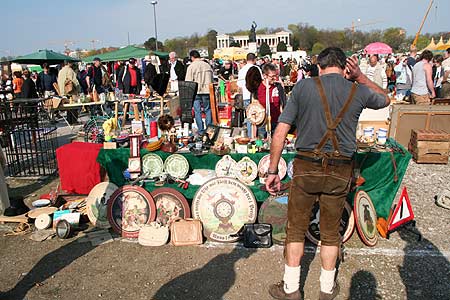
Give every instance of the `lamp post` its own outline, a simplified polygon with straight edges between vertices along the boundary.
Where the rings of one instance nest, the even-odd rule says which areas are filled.
[[[156,12],[156,4],[159,2],[155,1],[151,1],[152,6],[153,4],[154,18],[155,34],[155,48],[157,52],[158,50],[158,42],[157,29]]]

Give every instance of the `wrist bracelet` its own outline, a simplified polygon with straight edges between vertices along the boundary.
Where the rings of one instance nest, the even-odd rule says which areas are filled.
[[[268,170],[267,173],[269,175],[278,175],[278,170],[272,171]]]

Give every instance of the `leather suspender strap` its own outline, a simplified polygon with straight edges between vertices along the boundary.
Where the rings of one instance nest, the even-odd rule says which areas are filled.
[[[356,92],[357,85],[353,84],[350,94],[341,110],[338,114],[335,120],[333,122],[330,109],[324,89],[321,81],[319,77],[314,77],[315,82],[317,86],[323,107],[324,108],[327,125],[327,131],[319,143],[313,151],[317,155],[321,153],[321,151],[326,144],[329,139],[331,139],[335,154],[338,155],[340,154],[339,148],[339,144],[337,139],[335,130],[338,126],[342,120],[345,114],[348,110]]]

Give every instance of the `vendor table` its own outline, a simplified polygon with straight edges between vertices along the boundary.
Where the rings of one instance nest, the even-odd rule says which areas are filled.
[[[88,194],[95,185],[101,182],[101,172],[100,165],[95,161],[102,146],[101,144],[74,142],[60,147],[56,150],[56,154],[61,184],[61,189],[70,193],[79,194]]]
[[[395,174],[390,152],[358,152],[356,158],[358,164],[364,163],[361,167],[361,175],[365,178],[366,182],[360,189],[366,191],[371,197],[377,212],[378,216],[388,218],[390,208],[397,191],[400,186],[411,156],[405,149],[401,148],[405,153],[394,153],[393,156],[396,162],[398,180],[394,181]],[[106,171],[110,181],[119,186],[123,186],[127,183],[123,176],[123,171],[128,168],[129,149],[104,149],[100,150],[97,160]],[[208,154],[201,156],[196,156],[190,153],[181,153],[189,162],[191,169],[215,169],[215,165],[222,157],[214,154]],[[267,192],[261,191],[259,181],[255,179],[255,185],[249,186],[258,202],[264,202],[269,195]],[[192,199],[199,186],[190,185],[187,191],[177,187],[177,184],[167,184],[166,186],[174,188],[178,190],[188,199]],[[246,155],[258,164],[260,159],[268,153],[257,153],[255,154],[230,154],[237,162]],[[282,154],[287,163],[295,157],[295,153]],[[171,154],[158,151],[154,152],[164,160]],[[144,186],[149,192],[156,188],[153,183],[149,183]],[[393,140],[389,140],[388,143],[401,147]],[[141,157],[149,152],[146,150],[141,150]],[[352,203],[353,194],[349,194],[349,202]],[[286,178],[284,182],[289,181]]]

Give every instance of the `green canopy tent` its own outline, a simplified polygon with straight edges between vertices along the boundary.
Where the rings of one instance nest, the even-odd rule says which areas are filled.
[[[133,46],[126,46],[126,47],[119,49],[115,51],[99,54],[87,57],[82,59],[83,62],[92,62],[94,58],[98,57],[104,62],[128,60],[130,58],[134,58],[138,59],[143,58],[148,55],[149,55],[150,51],[144,48]],[[154,51],[150,52],[162,58],[167,58],[169,53],[164,52]]]
[[[56,64],[61,63],[65,61],[72,61],[74,62],[79,60],[66,55],[55,52],[51,50],[40,50],[37,52],[33,53],[15,58],[11,62],[22,64],[29,64],[40,65],[44,63],[52,64]]]

